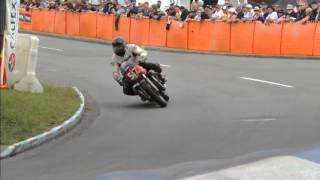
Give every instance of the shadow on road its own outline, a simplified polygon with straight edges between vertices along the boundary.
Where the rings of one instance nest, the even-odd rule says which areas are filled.
[[[109,109],[117,109],[121,108],[130,109],[162,109],[159,105],[155,103],[143,102],[138,102],[134,103],[130,103],[108,104],[105,106]]]

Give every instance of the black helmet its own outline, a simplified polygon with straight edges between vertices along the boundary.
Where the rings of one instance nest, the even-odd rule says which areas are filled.
[[[125,55],[126,49],[126,44],[125,40],[121,37],[115,37],[117,38],[113,39],[112,44],[113,50],[116,55],[124,57],[123,56]]]

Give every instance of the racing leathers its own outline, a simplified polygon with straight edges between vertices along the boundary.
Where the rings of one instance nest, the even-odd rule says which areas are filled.
[[[129,95],[136,95],[133,90],[131,86],[125,81],[124,82],[123,77],[120,71],[120,65],[125,61],[130,61],[130,63],[136,63],[140,65],[148,71],[151,70],[151,69],[160,74],[162,70],[159,64],[154,63],[146,62],[147,58],[147,51],[146,51],[140,47],[134,44],[127,44],[125,48],[125,52],[124,56],[119,56],[115,54],[113,54],[112,59],[112,63],[111,63],[114,68],[113,77],[122,87],[123,85],[123,90],[124,94]]]

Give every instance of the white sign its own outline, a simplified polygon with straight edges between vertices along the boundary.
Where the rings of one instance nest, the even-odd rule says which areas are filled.
[[[16,61],[16,55],[15,51],[16,45],[16,40],[18,32],[19,14],[19,12],[20,0],[7,0],[7,12],[6,29],[6,33],[5,40],[6,38],[5,49],[5,55],[6,71],[7,79],[9,83],[9,86],[11,86],[13,81],[13,73]]]

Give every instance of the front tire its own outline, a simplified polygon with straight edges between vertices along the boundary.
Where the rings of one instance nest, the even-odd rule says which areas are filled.
[[[159,93],[155,92],[149,84],[145,82],[146,83],[142,83],[141,86],[146,92],[150,95],[151,99],[158,103],[160,106],[161,107],[166,107],[167,105],[166,101],[162,99],[162,98]]]

